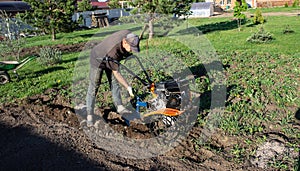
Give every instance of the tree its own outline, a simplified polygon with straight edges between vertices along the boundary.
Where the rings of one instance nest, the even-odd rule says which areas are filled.
[[[147,24],[145,24],[144,28],[141,35],[140,34],[140,38],[142,38],[144,32],[148,27],[149,31],[149,39],[152,39],[154,35],[154,29],[153,25],[155,21],[161,14],[168,15],[172,14],[177,15],[189,15],[190,8],[190,4],[196,0],[131,0],[131,4],[134,8],[131,13],[139,13],[147,15]]]
[[[120,5],[119,0],[110,0],[108,4],[109,7],[112,8],[121,8],[121,3]]]
[[[75,5],[76,1],[74,0],[23,0],[26,2],[31,5],[31,7],[32,11],[28,11],[24,14],[22,16],[23,20],[35,27],[39,28],[40,29],[46,33],[51,33],[52,35],[52,40],[56,40],[56,33],[59,32],[69,32],[74,30],[75,26],[75,22],[72,21],[72,15],[74,14],[75,10]],[[43,1],[42,3],[40,2]]]
[[[25,40],[21,35],[22,32],[26,26],[25,24],[21,22],[21,20],[17,15],[13,18],[10,16],[4,11],[0,11],[0,16],[1,20],[0,27],[0,34],[4,36],[3,40],[0,41],[0,58],[6,60],[10,58],[10,57],[14,57],[17,60],[21,59],[20,58],[20,53],[24,44],[26,44]]]
[[[191,15],[191,10],[190,12],[191,4],[194,3],[201,2],[205,2],[205,0],[175,0],[176,7],[175,8],[173,11],[173,13],[179,16],[184,15],[182,16],[187,16]]]
[[[246,18],[246,15],[243,13],[242,12],[246,11],[248,8],[248,6],[245,0],[240,0],[235,2],[234,11],[234,16],[235,18],[236,16],[238,27],[239,32],[242,24],[242,20],[243,22]]]
[[[254,15],[253,20],[252,19],[253,24],[262,24],[266,21],[265,20],[260,9],[261,8],[257,8]]]
[[[174,15],[177,16],[187,16],[191,15],[191,10],[190,12],[191,4],[194,1],[188,0],[178,0],[176,1],[175,2],[175,8],[173,10]]]
[[[77,10],[80,11],[89,11],[93,8],[91,4],[90,0],[83,0],[80,2],[78,2],[78,5]]]

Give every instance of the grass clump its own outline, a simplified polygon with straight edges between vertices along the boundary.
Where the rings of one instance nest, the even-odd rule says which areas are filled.
[[[38,62],[43,65],[49,66],[60,63],[62,60],[62,52],[60,50],[53,48],[47,47],[43,47],[45,48],[41,48],[39,54]]]
[[[275,39],[274,38],[272,34],[266,31],[265,30],[263,27],[261,27],[258,32],[257,32],[253,34],[249,37],[247,38],[247,42],[256,43],[266,43],[271,41]]]

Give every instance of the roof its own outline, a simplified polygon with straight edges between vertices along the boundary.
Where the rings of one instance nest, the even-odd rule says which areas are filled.
[[[102,8],[110,8],[108,6],[108,2],[91,2],[91,3],[93,7]]]
[[[2,10],[8,12],[23,12],[27,10],[30,10],[31,9],[30,4],[29,6],[26,2],[18,1],[0,1],[0,10]]]
[[[211,7],[212,3],[213,2],[200,2],[198,3],[193,3],[191,6],[191,10],[195,10],[208,9]]]

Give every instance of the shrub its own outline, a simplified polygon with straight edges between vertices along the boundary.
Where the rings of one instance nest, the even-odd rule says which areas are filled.
[[[293,5],[292,3],[292,7],[298,7],[299,5],[299,0],[294,0]]]
[[[263,27],[261,27],[258,32],[257,32],[253,34],[248,38],[247,37],[247,42],[256,43],[264,43],[269,42],[275,39],[273,37],[269,32],[265,31]]]
[[[253,21],[253,24],[261,24],[265,22],[265,20],[260,9],[258,8],[257,8],[254,15],[253,19],[252,23]]]
[[[38,61],[40,64],[50,66],[48,65],[53,65],[61,62],[62,58],[62,52],[60,50],[51,48],[50,47],[46,47],[44,48],[40,48],[39,56]]]
[[[283,31],[283,35],[284,34],[294,33],[294,30],[291,29],[289,25],[287,25]]]
[[[288,3],[286,2],[284,6],[284,7],[288,7]]]

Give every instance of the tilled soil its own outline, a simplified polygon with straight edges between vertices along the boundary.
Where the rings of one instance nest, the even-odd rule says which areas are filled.
[[[62,97],[59,96],[56,89],[50,89],[42,95],[38,95],[10,103],[0,105],[0,131],[1,135],[0,144],[0,170],[20,169],[31,170],[38,170],[42,169],[49,170],[72,170],[76,169],[85,170],[89,169],[112,170],[209,170],[213,169],[218,170],[233,170],[241,168],[240,166],[226,160],[221,153],[217,153],[203,148],[197,149],[193,140],[200,136],[201,132],[201,127],[194,127],[187,138],[176,147],[165,154],[146,159],[133,159],[123,158],[98,147],[95,143],[93,143],[80,127],[78,119],[74,110],[69,102]],[[125,131],[129,136],[137,138],[143,134],[138,135],[134,130],[144,129],[138,124],[133,124],[129,127],[124,126],[122,119],[113,123],[112,120],[118,119],[117,114],[111,111],[108,118],[113,118],[111,121],[107,120],[109,125],[120,131]],[[236,139],[225,137],[225,135],[218,131],[217,135],[213,135],[211,141],[215,148],[226,148],[236,143]],[[249,163],[242,167],[251,167]]]

